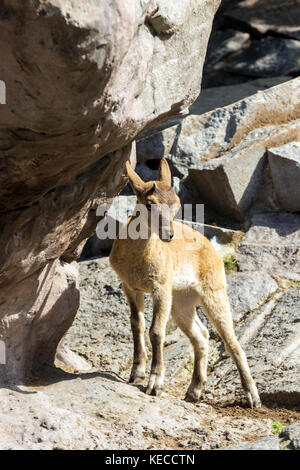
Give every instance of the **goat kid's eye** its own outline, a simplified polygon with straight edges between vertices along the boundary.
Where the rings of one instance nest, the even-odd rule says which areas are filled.
[[[150,211],[151,211],[151,208],[152,204],[151,203],[147,203],[146,206],[147,210]]]

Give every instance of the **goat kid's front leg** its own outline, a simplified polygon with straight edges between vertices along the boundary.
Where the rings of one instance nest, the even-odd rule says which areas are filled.
[[[129,303],[131,314],[131,327],[134,345],[133,362],[129,382],[136,384],[143,384],[145,377],[145,373],[147,357],[144,341],[145,322],[144,319],[144,293],[133,291],[123,283],[123,289]]]
[[[153,317],[150,329],[150,339],[152,346],[152,361],[150,377],[146,393],[152,395],[159,396],[163,390],[164,376],[163,347],[164,345],[166,326],[170,312],[172,303],[172,292],[168,287],[160,286],[153,294]]]

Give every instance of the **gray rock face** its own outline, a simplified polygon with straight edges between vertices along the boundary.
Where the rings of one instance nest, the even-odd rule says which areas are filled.
[[[203,89],[201,94],[189,108],[189,114],[196,115],[200,115],[216,109],[217,108],[221,108],[232,104],[245,98],[248,100],[250,96],[273,87],[290,80],[290,76],[279,76],[281,77],[260,78],[236,85],[229,85]],[[169,120],[161,126],[168,127]],[[172,122],[177,118],[171,118],[170,122]],[[182,119],[182,117],[178,117],[177,119]]]
[[[271,401],[275,403],[297,405],[300,401],[300,381],[299,342],[300,334],[299,311],[300,289],[292,289],[283,293],[276,294],[256,312],[251,314],[242,324],[236,327],[236,333],[247,355],[250,368],[257,385],[262,400]],[[239,388],[238,381],[238,374],[230,359],[224,359],[219,361],[216,369],[209,375],[206,388],[208,396],[212,396],[216,399],[231,399]]]
[[[275,148],[268,149],[268,157],[271,173],[273,185],[278,203],[281,209],[285,211],[297,212],[300,211],[300,142],[291,142],[291,143]]]
[[[290,39],[274,38],[268,38],[257,41],[253,40],[248,48],[242,51],[234,60],[230,61],[224,66],[224,70],[228,72],[255,77],[267,77],[278,76],[293,73],[298,73],[300,69],[300,61],[299,57],[300,51],[300,46],[299,41]]]
[[[298,140],[299,126],[294,130],[292,124],[294,120],[297,125],[299,100],[299,87],[300,79],[296,78],[280,84],[272,79],[269,89],[265,89],[267,82],[258,82],[259,92],[255,93],[257,89],[254,85],[246,84],[235,87],[223,87],[219,90],[204,91],[202,108],[200,97],[198,108],[193,107],[193,113],[176,122],[177,125],[159,132],[159,128],[154,129],[157,133],[137,143],[137,161],[145,161],[149,159],[167,157],[172,163],[185,168],[185,174],[191,168],[196,168],[199,163],[225,154],[225,152],[232,151],[244,142],[249,148],[252,141],[257,143],[265,139],[266,146],[270,146],[267,141],[281,139],[280,135],[283,131],[284,124],[291,123],[290,138],[286,136],[292,142],[292,135],[298,136],[293,140]],[[224,102],[231,93],[233,99],[238,96],[239,102]],[[241,89],[243,95],[251,93],[246,99],[240,99]],[[164,125],[171,125],[175,122],[171,120]],[[224,97],[220,101],[218,92]],[[218,106],[225,106],[221,110]]]
[[[245,273],[240,272],[229,274],[227,277],[227,291],[231,304],[233,319],[237,321],[241,320],[244,314],[253,310],[260,306],[267,298],[277,290],[278,286],[272,277],[266,273],[257,271],[252,273],[245,272]]]
[[[140,132],[174,115],[181,114],[199,94],[203,63],[214,14],[220,2],[216,0],[200,3],[195,0],[175,1],[171,7],[166,0],[136,0],[127,5],[121,0],[114,1],[26,0],[21,3],[14,0],[6,0],[1,16],[0,49],[4,51],[0,67],[0,76],[7,89],[6,104],[1,104],[0,127],[0,222],[1,228],[0,285],[4,295],[12,297],[16,283],[29,291],[30,303],[20,305],[7,316],[7,310],[0,308],[0,340],[11,340],[9,351],[15,351],[25,325],[39,324],[40,316],[31,310],[31,304],[37,295],[37,272],[54,272],[51,268],[56,259],[71,262],[79,256],[83,243],[94,231],[98,220],[95,215],[97,204],[111,201],[124,184],[124,162],[132,157],[134,146],[132,142]],[[24,347],[21,352],[27,368],[47,350],[51,328],[51,312],[43,312],[49,320],[48,328],[42,329],[32,356]],[[75,313],[73,306],[64,305],[64,316],[69,311],[68,323],[72,322]],[[45,305],[52,279],[47,278],[48,291],[43,291]],[[57,326],[57,342],[66,330]],[[16,357],[9,359],[10,364],[19,359],[16,351]],[[32,336],[38,333],[38,329],[32,328]]]
[[[239,245],[237,250],[236,257],[237,263],[241,271],[252,271],[263,270],[293,280],[300,280],[300,216],[288,213],[265,213],[263,214],[255,214],[252,219],[252,225]]]
[[[0,74],[9,91],[7,105],[3,106],[0,118],[2,150],[6,152],[8,163],[6,173],[1,173],[1,198],[2,210],[14,209],[36,201],[48,191],[73,179],[102,157],[132,141],[138,133],[170,115],[181,113],[199,94],[203,64],[213,16],[219,4],[219,0],[211,0],[204,5],[194,0],[173,3],[171,9],[167,7],[166,0],[133,1],[129,9],[122,1],[112,4],[108,1],[103,2],[85,1],[83,7],[80,2],[41,0],[33,3],[27,0],[22,6],[12,0],[8,0],[6,4],[7,10],[0,39],[1,49],[6,51],[1,67]],[[171,35],[154,26],[150,27],[153,15],[163,24],[173,24],[174,30]],[[31,154],[43,156],[38,179],[30,160]],[[14,166],[13,157],[19,151],[23,156],[23,160]],[[18,21],[23,23],[22,37],[16,32]],[[39,72],[33,72],[35,63],[39,63]],[[70,165],[72,161],[72,171],[65,171]],[[15,136],[10,129],[18,129]],[[17,171],[22,162],[22,171]],[[23,191],[14,191],[17,186]]]
[[[236,85],[223,85],[216,87],[202,89],[201,93],[190,107],[188,115],[201,115],[217,109],[225,107],[250,96],[260,91],[266,90],[289,80],[290,76],[282,76],[269,78],[251,80],[245,83],[240,83]],[[139,161],[143,161],[156,158],[156,155],[161,155],[164,150],[162,136],[158,133],[163,130],[179,124],[188,117],[186,116],[175,116],[160,124],[155,126],[149,130],[144,131],[140,136],[141,139],[151,136],[155,145],[152,149],[146,145],[147,140],[139,140],[137,144]],[[147,154],[143,155],[146,150]]]
[[[298,19],[300,15],[300,6],[298,0],[272,0],[272,3],[268,0],[244,0],[230,6],[225,12],[225,16],[237,25],[247,29],[253,33],[260,34],[274,34],[297,39],[300,39],[300,28]]]

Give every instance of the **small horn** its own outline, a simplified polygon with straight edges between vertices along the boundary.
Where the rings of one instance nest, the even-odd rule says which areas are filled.
[[[171,187],[171,173],[168,162],[167,161],[165,158],[162,158],[160,164],[158,172],[158,180],[165,183],[166,184],[170,187]]]
[[[139,176],[133,169],[130,164],[129,161],[126,161],[126,168],[128,177],[133,190],[136,193],[143,191],[145,187],[145,183],[143,181]]]

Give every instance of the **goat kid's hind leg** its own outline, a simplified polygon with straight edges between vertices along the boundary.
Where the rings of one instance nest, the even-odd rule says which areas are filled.
[[[225,289],[214,290],[210,289],[202,300],[202,305],[205,313],[216,329],[224,343],[226,351],[227,351],[236,365],[240,376],[243,389],[244,389],[248,404],[252,408],[261,406],[260,398],[254,381],[251,375],[246,356],[235,335],[230,307],[229,300]]]
[[[152,360],[150,377],[146,393],[152,395],[159,396],[163,390],[164,376],[163,348],[164,344],[166,327],[167,321],[170,313],[172,300],[172,294],[166,286],[161,286],[156,288],[152,295],[153,299],[153,317],[150,329],[150,339],[152,347]]]
[[[147,357],[144,341],[145,324],[143,310],[144,312],[144,293],[133,291],[123,284],[123,289],[129,303],[131,314],[131,328],[133,337],[134,345],[133,364],[130,377],[129,382],[136,384],[142,384],[145,378],[145,373]]]
[[[207,379],[207,368],[209,344],[209,335],[208,331],[197,316],[194,306],[186,308],[184,305],[177,306],[173,304],[172,311],[172,315],[176,323],[189,339],[193,347],[194,353],[194,368],[191,382],[186,393],[185,400],[191,402],[195,402],[199,401],[205,383]]]

